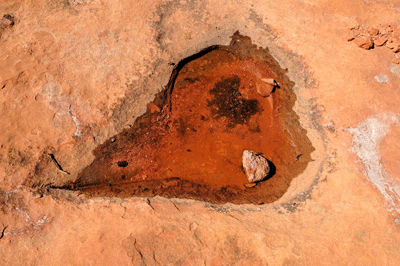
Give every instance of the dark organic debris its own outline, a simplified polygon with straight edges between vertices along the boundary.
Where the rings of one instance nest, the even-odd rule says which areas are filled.
[[[249,100],[242,97],[241,93],[239,92],[240,84],[240,79],[238,76],[234,75],[215,84],[214,88],[210,92],[214,97],[212,100],[208,101],[208,106],[211,107],[211,111],[216,119],[223,117],[228,118],[229,122],[228,126],[233,127],[237,124],[242,124],[247,123],[252,116],[260,111],[258,100],[254,99]]]

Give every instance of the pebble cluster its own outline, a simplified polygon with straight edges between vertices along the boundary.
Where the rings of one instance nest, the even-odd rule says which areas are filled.
[[[347,40],[350,41],[354,41],[356,45],[362,48],[367,50],[372,49],[376,47],[382,47],[384,46],[389,49],[393,52],[396,53],[400,52],[400,26],[395,27],[390,25],[383,25],[376,27],[368,27],[360,25],[350,29],[348,33]],[[393,59],[392,63],[399,64],[400,60],[396,54],[394,59]]]

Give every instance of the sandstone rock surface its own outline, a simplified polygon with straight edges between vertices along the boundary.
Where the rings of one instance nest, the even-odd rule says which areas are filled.
[[[400,223],[398,149],[400,103],[400,70],[398,64],[392,64],[393,50],[380,48],[365,50],[347,41],[347,31],[356,25],[368,25],[380,30],[374,38],[385,36],[389,39],[396,34],[399,18],[399,5],[394,1],[299,1],[249,0],[159,1],[39,0],[35,1],[3,0],[0,4],[0,19],[6,14],[14,15],[15,25],[1,29],[0,46],[0,257],[0,265],[380,265],[397,266],[400,259]],[[155,198],[86,198],[80,194],[62,189],[26,186],[25,181],[36,172],[37,161],[49,160],[39,181],[53,182],[54,187],[74,179],[78,173],[93,162],[92,151],[106,140],[132,125],[136,118],[146,111],[147,105],[168,81],[174,63],[211,45],[228,44],[231,36],[237,30],[251,38],[260,47],[267,47],[295,84],[296,104],[294,108],[315,149],[307,169],[293,180],[284,196],[272,203],[259,205],[211,204],[195,200]],[[389,83],[377,83],[373,77],[383,73],[388,76]],[[53,154],[57,161],[70,175],[60,172],[48,155]],[[300,149],[294,159],[303,160]],[[267,98],[272,106],[277,103]]]

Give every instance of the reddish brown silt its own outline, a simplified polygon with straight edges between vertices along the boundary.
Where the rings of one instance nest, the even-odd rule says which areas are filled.
[[[158,195],[168,197],[197,199],[217,203],[250,203],[259,204],[273,202],[284,194],[290,184],[291,180],[304,170],[311,158],[310,154],[313,149],[305,130],[301,128],[296,113],[292,110],[296,97],[291,89],[293,85],[276,62],[269,54],[267,49],[256,48],[248,37],[235,33],[229,46],[213,46],[179,63],[175,69],[168,85],[149,106],[147,113],[137,119],[134,126],[112,138],[96,149],[94,153],[96,157],[92,164],[82,171],[75,182],[65,187],[81,191],[89,196],[114,196],[121,197]],[[246,187],[247,179],[241,168],[243,150],[250,150],[260,153],[271,162],[271,172],[265,181],[259,183],[254,187]],[[276,80],[276,87],[265,81]]]

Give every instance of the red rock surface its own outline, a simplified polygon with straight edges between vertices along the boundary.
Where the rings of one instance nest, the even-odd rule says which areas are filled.
[[[0,120],[2,127],[0,138],[0,179],[1,265],[398,265],[400,258],[400,231],[399,202],[395,192],[397,173],[394,164],[398,154],[392,148],[397,141],[396,133],[400,110],[400,66],[391,63],[395,54],[389,49],[364,50],[347,41],[348,30],[358,24],[379,29],[378,25],[392,25],[384,29],[386,33],[397,33],[400,6],[394,1],[243,1],[113,1],[81,0],[55,1],[51,0],[25,1],[4,0],[0,4],[0,16],[12,14],[16,24],[1,30],[0,45]],[[193,200],[156,198],[87,198],[74,192],[54,189],[37,193],[23,183],[38,170],[42,171],[38,184],[52,182],[56,185],[75,180],[78,173],[93,161],[92,151],[107,140],[133,124],[136,118],[146,111],[147,105],[168,82],[174,63],[211,45],[229,43],[229,37],[237,30],[251,38],[258,47],[267,47],[295,85],[293,89],[297,99],[294,109],[315,150],[311,155],[313,159],[302,174],[293,179],[287,191],[278,201],[260,206],[228,204],[216,205]],[[42,158],[50,158],[51,153],[67,174],[59,170],[52,160],[41,169],[34,169]],[[374,79],[383,74],[385,83]]]

